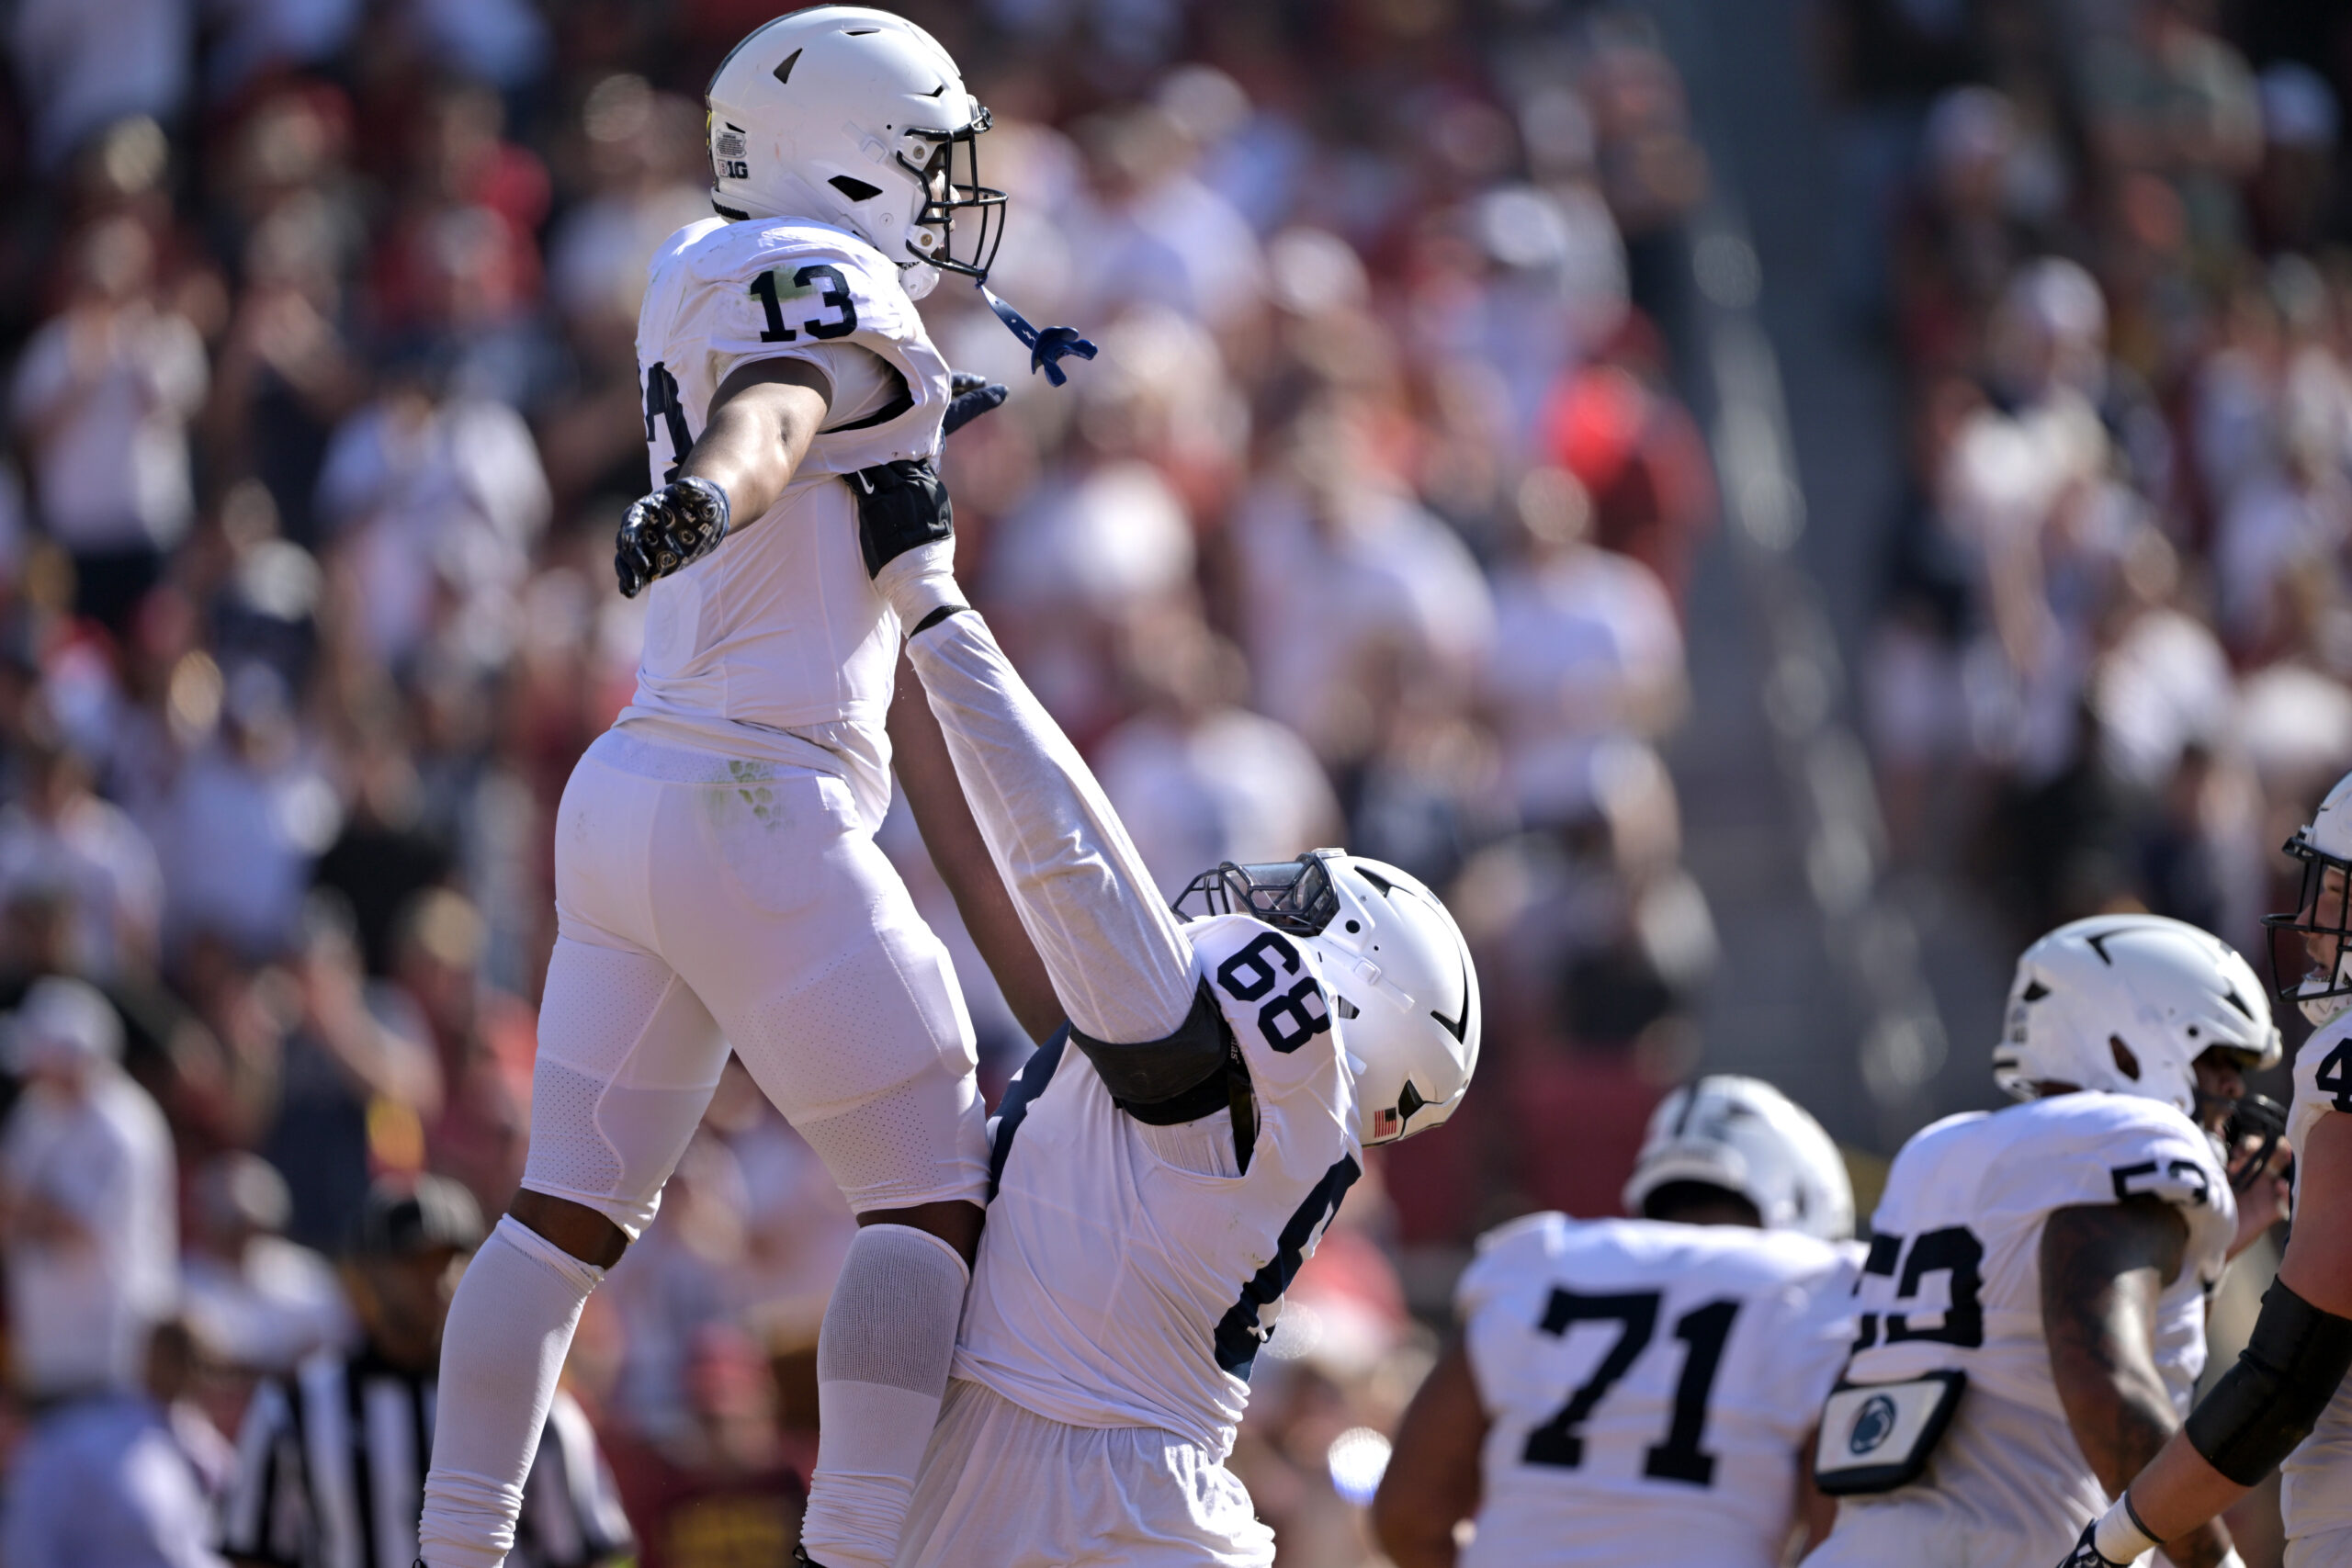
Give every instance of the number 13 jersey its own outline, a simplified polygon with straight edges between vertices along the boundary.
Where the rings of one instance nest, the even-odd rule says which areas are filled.
[[[1047,1419],[1087,1427],[1152,1427],[1178,1434],[1221,1462],[1232,1450],[1256,1353],[1272,1331],[1285,1291],[1362,1169],[1351,1077],[1313,962],[1287,937],[1247,915],[1196,919],[1181,929],[1250,1072],[1259,1123],[1247,1172],[1237,1172],[1227,1112],[1173,1126],[1151,1126],[1121,1111],[1086,1057],[1060,1036],[1035,1054],[1010,1089],[991,1129],[994,1190],[975,1268],[953,1371]]]
[[[893,684],[899,627],[865,570],[852,494],[841,476],[884,462],[937,454],[950,375],[889,261],[850,232],[810,221],[706,220],[678,231],[655,253],[637,341],[650,483],[666,484],[707,423],[709,405],[725,378],[740,366],[777,358],[806,359],[825,372],[834,389],[827,427],[817,435],[782,496],[763,517],[736,516],[736,531],[712,554],[650,587],[637,692],[622,720],[668,739],[728,754],[808,763],[807,741],[837,755],[876,818],[888,802],[888,751],[880,735]]]
[[[1457,1307],[1472,1371],[1489,1423],[1482,1456],[1483,1499],[1462,1568],[1701,1562],[1711,1568],[1770,1568],[1780,1562],[1793,1522],[1801,1451],[1815,1414],[1835,1381],[1852,1337],[1851,1251],[1796,1233],[1633,1220],[1582,1222],[1548,1213],[1513,1222],[1481,1238],[1478,1256],[1457,1286]]]
[[[2213,1141],[2177,1109],[2151,1099],[2079,1090],[1987,1112],[1953,1115],[1917,1133],[1897,1155],[1872,1222],[1869,1253],[1856,1294],[1860,1313],[1849,1382],[1899,1382],[1939,1370],[1963,1370],[1969,1383],[1921,1481],[1912,1487],[1847,1500],[1847,1508],[1870,1508],[1927,1488],[1961,1510],[1970,1527],[2018,1540],[2022,1561],[2058,1554],[2106,1500],[2073,1434],[2052,1381],[2042,1315],[2040,1250],[2045,1222],[2053,1211],[2151,1196],[2174,1206],[2188,1223],[2182,1272],[2158,1297],[2154,1359],[2177,1410],[2184,1416],[2205,1359],[2205,1293],[2219,1280],[2235,1224],[2234,1201]]]

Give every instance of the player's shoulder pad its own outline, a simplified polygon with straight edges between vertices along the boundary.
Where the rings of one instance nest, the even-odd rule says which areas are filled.
[[[1456,1284],[1455,1302],[1458,1317],[1465,1321],[1522,1271],[1546,1269],[1566,1246],[1577,1222],[1559,1212],[1543,1212],[1517,1217],[1478,1236],[1474,1258]]]
[[[2296,1120],[2333,1111],[2352,1113],[2352,1010],[2348,1010],[2313,1032],[2298,1052],[2292,1070]]]
[[[1999,1167],[2051,1207],[2153,1196],[2185,1209],[2212,1211],[2230,1206],[2227,1176],[2212,1140],[2176,1107],[2146,1098],[2093,1090],[2057,1095],[2018,1109],[2030,1113],[2030,1143],[2023,1143]]]
[[[922,323],[895,266],[871,244],[847,231],[819,223],[782,220],[755,220],[722,224],[688,241],[679,256],[698,303],[692,308],[712,346],[730,353],[786,352],[856,336],[895,342],[921,334]]]

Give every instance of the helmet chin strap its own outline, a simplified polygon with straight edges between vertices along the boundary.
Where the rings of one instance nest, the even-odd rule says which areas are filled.
[[[2298,1001],[2299,1011],[2315,1027],[2324,1027],[2352,1008],[2352,942],[2340,946],[2335,974],[2332,981],[2317,973],[2307,975],[2297,988],[2305,994],[2315,989],[2334,994],[2307,995]]]

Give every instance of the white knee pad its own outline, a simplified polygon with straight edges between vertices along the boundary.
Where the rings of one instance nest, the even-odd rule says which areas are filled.
[[[706,1009],[668,966],[650,955],[560,939],[550,965],[539,1023],[539,1049],[534,1070],[531,1137],[523,1186],[601,1212],[634,1240],[654,1215],[662,1189],[698,1124],[723,1068],[727,1049]]]
[[[848,1111],[820,1120],[795,1120],[795,1127],[824,1164],[855,1213],[891,1210],[945,1201],[985,1201],[987,1175],[985,1113],[974,1076],[952,1077],[944,1069],[920,1076]]]

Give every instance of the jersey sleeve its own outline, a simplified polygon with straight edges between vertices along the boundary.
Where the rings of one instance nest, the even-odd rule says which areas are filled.
[[[1476,1239],[1475,1258],[1457,1281],[1453,1294],[1456,1323],[1465,1325],[1513,1279],[1540,1265],[1550,1255],[1561,1226],[1567,1223],[1564,1215],[1548,1212],[1521,1216],[1491,1230]]]
[[[944,737],[961,786],[997,867],[1075,1029],[1097,1042],[1146,1044],[1170,1037],[1192,1013],[1197,991],[1193,952],[1112,807],[1077,750],[1014,670],[977,613],[955,615],[909,639],[908,650]]]
[[[2189,1255],[2200,1277],[2212,1277],[2235,1224],[2235,1201],[2213,1142],[2177,1109],[2154,1100],[2114,1094],[2077,1093],[2041,1102],[2052,1123],[2044,1132],[2049,1157],[2002,1161],[1995,1174],[1997,1202],[2023,1220],[2064,1207],[2114,1203],[2152,1197],[2179,1211],[2191,1227]]]
[[[704,356],[707,385],[715,389],[741,365],[777,358],[801,358],[822,368],[834,385],[834,414],[801,462],[803,473],[846,473],[890,457],[935,453],[946,391],[946,374],[893,266],[854,237],[815,226],[737,224],[695,249],[674,335]],[[879,397],[846,395],[876,371],[890,384]],[[842,350],[865,349],[882,363],[867,367]]]

